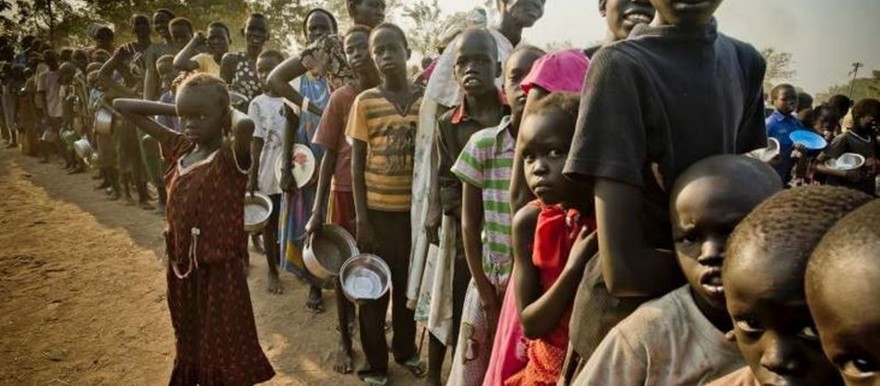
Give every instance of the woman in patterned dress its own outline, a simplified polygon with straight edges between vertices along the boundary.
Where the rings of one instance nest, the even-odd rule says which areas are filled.
[[[168,194],[166,239],[168,303],[176,339],[176,356],[169,385],[252,385],[272,379],[274,372],[259,344],[243,263],[247,250],[247,238],[243,226],[243,202],[250,163],[250,146],[253,124],[250,120],[229,108],[229,96],[225,82],[209,74],[194,74],[180,88],[175,105],[131,99],[117,99],[113,105],[132,122],[173,152],[165,177]],[[180,115],[185,131],[180,135],[151,118],[158,115]],[[234,131],[233,140],[228,140],[230,131]]]
[[[310,45],[298,55],[293,55],[273,70],[268,79],[268,86],[298,109],[298,113],[289,108],[285,111],[288,116],[288,131],[295,127],[299,133],[304,123],[315,120],[307,139],[310,144],[312,135],[333,90],[354,81],[354,75],[346,60],[342,35],[338,35],[335,20],[329,12],[317,8],[307,15],[304,27]],[[364,25],[372,28],[384,22],[385,0],[346,0],[347,8],[350,16],[356,25]],[[326,98],[315,100],[302,86],[298,91],[291,81],[309,76],[320,76],[329,87]],[[280,233],[283,239],[295,240],[304,238],[304,228],[310,216],[311,204],[314,200],[315,186],[299,195],[310,198],[302,208],[304,212],[302,219],[295,222],[296,226],[289,229],[294,231],[294,235],[286,237],[289,233],[285,230]],[[306,272],[307,278],[311,285],[307,308],[316,311],[324,310],[321,292]],[[309,21],[316,16],[328,15],[331,20],[333,29],[329,33],[317,31],[310,31]],[[282,169],[281,187],[287,193],[293,192],[295,183],[286,163]],[[289,260],[296,261],[296,249],[286,248],[282,239],[282,256],[288,256]],[[285,161],[290,159],[291,143],[285,143]],[[316,157],[319,165],[321,159]],[[295,138],[292,134],[287,138]],[[295,254],[286,253],[289,250]],[[302,241],[298,241],[301,247]]]
[[[303,261],[302,251],[305,237],[305,227],[310,217],[316,194],[317,185],[312,182],[294,191],[285,193],[282,202],[279,233],[281,264],[283,268],[308,282],[310,289],[306,306],[308,310],[318,313],[324,311],[321,288],[323,283],[308,272]],[[321,116],[306,112],[301,112],[296,119],[296,132],[287,132],[287,137],[292,137],[294,141],[285,141],[283,156],[290,160],[293,143],[307,145],[315,156],[315,164],[320,166],[324,151],[323,147],[312,143]],[[330,86],[325,76],[315,71],[309,71],[291,82],[293,87],[305,98],[323,110],[329,102]],[[326,9],[314,8],[306,16],[304,25],[307,41],[312,42],[331,34],[337,34],[337,21]],[[288,124],[288,131],[295,126]]]
[[[244,96],[247,100],[239,101],[232,106],[240,111],[246,113],[250,102],[253,98],[262,93],[262,84],[257,74],[256,67],[256,62],[270,36],[267,19],[263,14],[253,13],[249,17],[242,31],[246,46],[246,52],[231,52],[224,55],[221,61],[220,77],[230,86],[232,91]]]

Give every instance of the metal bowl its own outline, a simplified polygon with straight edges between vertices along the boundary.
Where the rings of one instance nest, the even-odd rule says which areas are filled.
[[[342,264],[351,257],[359,254],[355,239],[342,227],[331,224],[326,224],[308,238],[303,248],[303,258],[306,268],[316,277],[324,281],[331,280],[339,275]]]
[[[109,109],[105,108],[99,108],[96,112],[94,124],[95,128],[95,133],[103,135],[110,135],[112,131],[112,127],[113,113]]]
[[[255,193],[252,195],[248,193],[245,195],[244,204],[244,229],[248,232],[257,232],[263,229],[267,224],[273,210],[273,205],[271,199],[263,194]]]
[[[768,146],[765,148],[757,149],[750,152],[746,155],[759,160],[765,163],[772,161],[775,157],[779,155],[780,151],[780,144],[778,140],[774,138],[768,138]]]
[[[825,165],[827,167],[839,171],[850,171],[855,170],[863,166],[866,161],[864,156],[856,153],[845,153],[835,159],[830,159],[826,160]]]
[[[87,138],[82,138],[74,142],[74,148],[76,153],[79,158],[84,159],[90,160],[93,153],[93,149]]]
[[[372,254],[362,253],[351,258],[344,262],[340,270],[340,278],[344,295],[350,300],[354,302],[374,300],[381,298],[391,287],[391,271],[388,265],[379,257]]]

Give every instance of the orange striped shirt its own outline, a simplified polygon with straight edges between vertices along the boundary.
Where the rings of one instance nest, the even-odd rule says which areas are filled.
[[[367,156],[365,168],[365,176],[367,195],[367,205],[369,209],[393,212],[404,212],[410,210],[412,189],[414,156],[415,149],[414,142],[418,120],[418,114],[422,99],[421,95],[409,105],[405,111],[401,112],[383,96],[377,87],[359,94],[352,107],[345,134],[353,139],[367,143]]]

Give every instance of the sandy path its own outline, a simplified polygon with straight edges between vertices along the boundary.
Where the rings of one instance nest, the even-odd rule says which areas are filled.
[[[165,300],[165,270],[156,258],[161,254],[162,219],[157,215],[105,200],[102,193],[94,191],[88,175],[66,176],[57,165],[43,165],[12,150],[0,150],[0,324],[0,385],[166,385],[173,359],[173,334]],[[249,280],[257,325],[262,345],[278,374],[268,385],[359,385],[355,377],[338,375],[331,370],[336,337],[332,293],[325,292],[328,312],[315,316],[304,310],[306,288],[290,275],[283,275],[284,295],[270,295],[265,290],[265,257],[252,253],[252,268]],[[411,385],[421,383],[392,365],[391,379],[398,385]]]

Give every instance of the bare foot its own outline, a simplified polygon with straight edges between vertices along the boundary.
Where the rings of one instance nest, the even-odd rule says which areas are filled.
[[[350,347],[344,347],[341,344],[336,354],[336,357],[334,365],[334,369],[337,373],[344,374],[350,374],[353,370],[353,359],[351,349]]]
[[[276,272],[269,271],[268,278],[268,286],[267,290],[270,294],[274,294],[278,295],[283,293],[283,287],[280,281],[278,273]]]
[[[307,310],[317,314],[318,313],[323,313],[325,310],[321,289],[320,287],[311,286],[310,289],[306,306]]]

